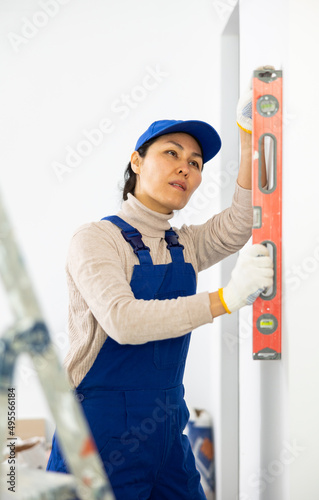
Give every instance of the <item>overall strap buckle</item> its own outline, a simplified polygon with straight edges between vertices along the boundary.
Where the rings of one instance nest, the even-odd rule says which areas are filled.
[[[141,265],[153,265],[152,259],[150,253],[150,248],[145,245],[142,239],[141,233],[135,228],[126,222],[118,216],[109,216],[102,219],[103,220],[107,220],[111,222],[117,226],[122,230],[121,233],[124,238],[132,247],[134,252],[137,256]]]
[[[183,252],[184,246],[179,243],[178,239],[179,237],[177,233],[171,228],[169,230],[165,231],[165,239],[167,243],[167,247],[169,250],[171,255],[172,261],[172,262],[179,263],[184,263],[184,257]]]
[[[143,250],[150,251],[150,248],[145,245],[142,239],[142,237],[141,233],[136,230],[134,231],[126,231],[122,230],[121,232],[125,240],[132,246],[134,253],[138,255],[138,252]]]
[[[170,229],[165,232],[165,239],[167,243],[167,247],[170,251],[170,249],[176,247],[180,247],[182,250],[185,247],[178,242],[179,237],[175,232],[173,229]]]

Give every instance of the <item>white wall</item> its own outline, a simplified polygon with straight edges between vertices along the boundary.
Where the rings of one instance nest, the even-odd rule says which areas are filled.
[[[274,480],[271,474],[267,480],[269,474],[268,467],[279,455],[285,438],[282,434],[284,417],[283,413],[285,408],[284,404],[285,392],[283,388],[285,355],[282,361],[252,361],[252,308],[246,308],[240,311],[239,336],[240,364],[239,376],[240,382],[240,413],[239,417],[240,427],[240,500],[258,500],[262,498],[275,500],[284,498],[282,487],[284,479],[284,474]],[[284,43],[286,26],[284,19],[285,13],[283,2],[271,2],[266,10],[264,1],[242,1],[240,5],[240,73],[241,92],[245,91],[250,82],[252,71],[257,67],[268,63],[278,68],[282,68],[285,57],[284,51],[285,47]]]
[[[222,79],[224,65],[221,59],[221,35],[236,4],[236,0],[222,3],[205,0],[162,0],[158,2],[121,0],[117,2],[98,0],[1,0],[0,17],[2,76],[0,85],[1,135],[4,140],[0,155],[0,188],[53,337],[62,360],[67,350],[67,292],[64,267],[68,244],[73,231],[81,224],[115,212],[120,208],[119,184],[137,138],[153,120],[164,118],[199,119],[207,121],[226,134],[229,126],[236,144],[237,130],[235,123],[234,104],[237,100],[238,56],[232,54],[234,86],[228,81],[233,106],[229,108],[225,83]],[[237,492],[237,481],[228,480],[237,476],[238,463],[234,453],[236,446],[237,412],[232,412],[220,386],[224,377],[221,364],[224,348],[221,343],[221,321],[216,320],[215,325],[203,327],[194,333],[185,377],[186,397],[189,405],[208,409],[212,415],[215,428],[217,464],[217,488],[221,499],[223,490]],[[230,200],[235,185],[238,158],[237,143],[233,149],[205,167],[202,185],[183,213],[176,214],[173,223],[177,225],[203,222]],[[41,416],[51,419],[34,371],[27,358],[22,357],[17,372],[18,418]],[[199,290],[216,290],[221,284],[222,271],[217,265],[214,270],[203,273],[199,279]],[[237,392],[237,366],[228,358],[226,386]],[[103,127],[104,131],[94,136],[99,145],[87,146],[87,133]],[[0,319],[2,328],[9,320],[8,314]],[[1,309],[7,309],[5,298],[1,295]],[[232,50],[232,42],[228,39],[225,50]],[[224,96],[221,105],[221,88]]]
[[[220,405],[220,412],[223,425],[222,429],[220,446],[221,460],[217,467],[221,477],[222,489],[217,488],[217,498],[236,498],[239,486],[239,449],[238,445],[239,437],[239,381],[238,377],[239,361],[239,354],[238,345],[235,340],[238,335],[238,314],[234,312],[231,316],[227,314],[220,317],[221,331],[220,360],[220,369],[221,375],[220,386],[222,390]],[[221,173],[224,179],[224,184],[221,190],[221,208],[225,208],[230,205],[234,190],[234,183],[238,170],[239,148],[239,134],[236,122],[236,111],[239,89],[239,10],[237,6],[234,10],[223,32],[221,43],[221,64],[220,68],[222,84],[221,93],[221,131],[223,138],[223,143]],[[221,262],[221,286],[225,286],[229,281],[231,272],[239,255],[235,254]]]
[[[253,69],[261,64],[271,64],[283,70],[284,85],[283,172],[283,331],[282,361],[252,361],[251,328],[251,318],[249,309],[241,311],[239,337],[240,361],[240,500],[293,500],[301,498],[314,499],[318,497],[317,472],[319,437],[318,425],[319,403],[316,387],[319,371],[317,359],[318,347],[318,329],[316,319],[316,285],[318,278],[319,247],[317,230],[319,226],[317,184],[319,177],[317,166],[317,141],[314,133],[317,128],[318,105],[316,94],[318,83],[318,67],[313,64],[313,59],[319,40],[317,25],[319,12],[317,1],[277,0],[265,2],[261,0],[242,0],[240,4],[241,60],[241,83],[244,88]]]

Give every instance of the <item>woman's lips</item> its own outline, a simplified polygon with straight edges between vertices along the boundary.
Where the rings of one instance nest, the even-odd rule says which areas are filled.
[[[176,189],[180,190],[181,191],[185,191],[186,189],[186,185],[182,182],[173,182],[169,184]]]

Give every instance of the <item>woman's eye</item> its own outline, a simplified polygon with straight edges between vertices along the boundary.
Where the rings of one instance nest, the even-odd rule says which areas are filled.
[[[174,150],[170,150],[166,152],[171,155],[176,156],[176,152]]]
[[[193,160],[193,161],[190,162],[190,164],[192,164],[197,168],[199,169],[200,167],[198,163],[198,162]]]

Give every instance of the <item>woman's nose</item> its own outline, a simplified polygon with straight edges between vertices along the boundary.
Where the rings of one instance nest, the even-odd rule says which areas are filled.
[[[189,171],[189,165],[187,160],[182,160],[179,165],[179,173],[183,173],[184,175],[188,175]]]

